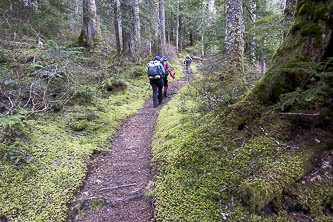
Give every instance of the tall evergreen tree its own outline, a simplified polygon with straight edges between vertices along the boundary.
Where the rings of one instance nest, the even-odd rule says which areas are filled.
[[[165,1],[163,0],[159,0],[159,8],[160,26],[160,35],[161,49],[161,53],[163,54],[165,53],[164,50],[166,43],[166,30],[165,13]]]
[[[83,3],[83,26],[81,34],[81,37],[83,41],[83,44],[89,47],[92,47],[96,38],[97,31],[97,22],[96,5],[95,0],[84,0]]]
[[[225,31],[226,33],[225,37],[226,47],[226,60],[229,65],[230,70],[233,76],[232,79],[238,79],[242,78],[243,73],[244,47],[244,35],[245,31],[243,15],[243,0],[228,0],[226,4],[226,27]]]
[[[139,13],[140,15],[139,0],[135,0],[132,2],[133,14],[134,32],[135,40],[134,38],[135,44],[134,42],[136,50],[138,50],[140,49],[141,39],[141,31],[140,18]]]
[[[114,23],[115,27],[116,43],[117,50],[118,52],[122,52],[123,48],[122,29],[122,23],[120,11],[120,0],[114,0],[114,6],[113,4],[114,12]]]
[[[175,36],[176,41],[175,43],[177,52],[179,52],[179,32],[180,22],[179,18],[180,14],[179,8],[180,4],[179,6],[180,3],[179,0],[176,0],[176,21]]]

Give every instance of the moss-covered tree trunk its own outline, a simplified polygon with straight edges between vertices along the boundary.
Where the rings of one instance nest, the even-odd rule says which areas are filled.
[[[332,48],[333,44],[332,34],[333,28],[333,1],[329,0],[299,0],[297,3],[295,13],[295,20],[288,33],[282,45],[273,58],[271,68],[249,96],[251,98],[261,102],[261,103],[270,105],[278,102],[281,94],[293,91],[302,84],[307,77],[309,76],[305,74],[299,74],[299,75],[281,71],[279,69],[287,66],[289,62],[295,61],[314,62],[322,62],[325,58],[333,56],[333,52]]]
[[[80,41],[82,41],[83,45],[89,47],[93,46],[95,38],[96,38],[97,31],[97,22],[96,5],[95,0],[84,0],[83,3],[83,27],[80,38]]]

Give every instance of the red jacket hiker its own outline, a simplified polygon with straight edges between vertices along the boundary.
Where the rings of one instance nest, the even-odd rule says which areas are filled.
[[[167,57],[165,56],[163,56],[162,59],[164,69],[166,73],[165,77],[163,78],[164,82],[164,96],[167,97],[168,87],[168,74],[170,74],[173,79],[175,79],[175,75],[174,75],[170,66],[167,61]]]

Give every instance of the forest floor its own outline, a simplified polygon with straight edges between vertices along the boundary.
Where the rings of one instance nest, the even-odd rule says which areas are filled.
[[[159,111],[163,105],[153,109],[151,97],[145,103],[142,109],[123,123],[114,139],[112,148],[108,151],[99,152],[92,159],[90,165],[90,169],[83,187],[75,200],[70,207],[70,214],[69,216],[71,221],[120,221],[124,222],[129,221],[154,221],[153,200],[146,195],[150,188],[153,175],[151,163],[151,143]],[[190,74],[179,80],[169,84],[169,97],[162,100],[164,105],[186,84],[194,79],[194,75]]]

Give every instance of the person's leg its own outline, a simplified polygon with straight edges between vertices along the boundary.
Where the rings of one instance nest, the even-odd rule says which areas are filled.
[[[158,101],[157,94],[158,94],[157,90],[158,86],[155,82],[155,80],[151,80],[150,83],[152,87],[153,91],[153,105],[155,109],[158,105]]]
[[[159,89],[158,98],[159,104],[162,104],[163,98],[162,87],[163,89],[163,79],[159,79],[157,84],[158,84]]]
[[[167,97],[168,87],[168,79],[166,76],[164,79],[164,96]]]

